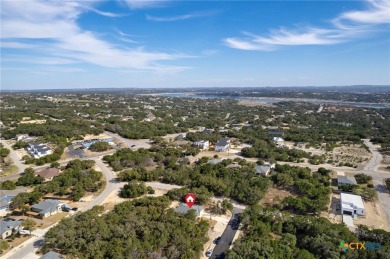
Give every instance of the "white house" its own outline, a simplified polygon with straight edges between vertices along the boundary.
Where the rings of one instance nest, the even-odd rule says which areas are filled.
[[[5,218],[5,219],[0,220],[0,239],[5,239],[15,233],[19,232],[22,221],[20,220],[14,220],[9,218]]]
[[[341,204],[341,214],[344,214],[353,216],[353,217],[366,215],[365,214],[365,210],[363,202],[361,196],[344,193],[341,193],[340,206]]]
[[[55,214],[60,211],[62,211],[62,207],[66,204],[62,202],[57,201],[59,200],[48,199],[43,201],[42,201],[35,205],[31,206],[31,210],[38,213],[42,218],[50,216]]]
[[[280,145],[284,145],[284,139],[283,139],[279,137],[273,137],[273,140],[275,144]]]
[[[255,170],[256,174],[266,176],[268,176],[271,170],[271,167],[267,165],[257,165],[255,168]]]
[[[27,149],[31,156],[32,156],[35,158],[39,158],[47,155],[52,154],[52,150],[46,145],[40,142],[34,142],[36,143],[32,143],[28,144]]]
[[[228,138],[220,138],[217,142],[215,146],[215,151],[218,152],[227,152],[230,148],[230,144],[231,140]]]
[[[205,140],[207,141],[203,140],[201,140],[199,141],[193,142],[193,145],[197,147],[202,150],[207,150],[209,149],[209,145],[210,145],[209,141]]]

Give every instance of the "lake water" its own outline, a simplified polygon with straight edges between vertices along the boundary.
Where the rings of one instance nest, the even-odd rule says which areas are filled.
[[[155,95],[170,97],[187,98],[210,99],[220,99],[222,98],[227,99],[242,100],[258,102],[267,103],[276,103],[286,101],[291,101],[302,102],[302,100],[291,98],[284,98],[286,99],[267,97],[264,98],[260,97],[237,97],[227,96],[205,95],[200,95],[184,93],[167,93],[157,94]],[[330,100],[321,100],[307,99],[303,102],[307,102],[317,104],[321,104],[341,106],[348,106],[368,108],[382,109],[383,108],[390,108],[390,106],[386,104],[378,103],[351,102],[336,101]]]

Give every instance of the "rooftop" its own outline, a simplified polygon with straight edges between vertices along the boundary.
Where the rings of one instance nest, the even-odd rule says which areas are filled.
[[[174,209],[174,211],[180,213],[184,213],[182,214],[186,213],[190,210],[195,210],[195,211],[199,216],[201,212],[202,212],[204,208],[203,207],[198,205],[193,205],[190,209],[185,203],[181,203],[178,207]]]
[[[338,183],[343,183],[357,185],[357,183],[355,177],[353,176],[338,175],[337,177]]]
[[[36,175],[40,176],[44,178],[51,178],[57,176],[61,174],[59,169],[55,168],[48,168],[46,169],[45,169],[36,173]]]
[[[357,207],[360,208],[364,208],[364,204],[361,196],[350,194],[345,193],[341,193],[341,202],[344,204],[352,204]]]
[[[225,146],[229,144],[230,143],[230,139],[228,138],[221,138],[217,141],[216,146]]]

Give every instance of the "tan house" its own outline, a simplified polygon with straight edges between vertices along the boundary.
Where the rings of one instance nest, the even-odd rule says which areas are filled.
[[[49,168],[45,169],[36,173],[37,176],[40,176],[44,178],[46,180],[44,181],[49,181],[53,180],[53,178],[61,174],[60,170],[56,168]]]

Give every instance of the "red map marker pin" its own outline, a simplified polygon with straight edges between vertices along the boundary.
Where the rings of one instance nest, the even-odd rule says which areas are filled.
[[[189,208],[191,208],[195,203],[195,195],[192,193],[190,193],[186,195],[185,198],[186,203]]]

